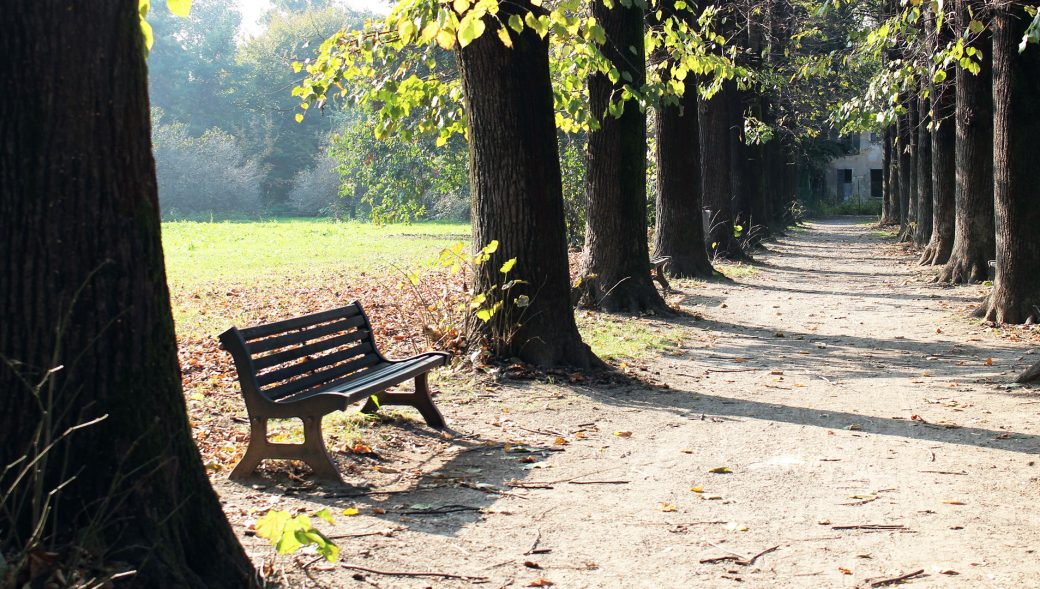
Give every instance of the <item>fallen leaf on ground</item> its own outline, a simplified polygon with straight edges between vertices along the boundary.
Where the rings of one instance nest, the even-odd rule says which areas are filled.
[[[661,502],[658,507],[658,510],[662,512],[673,512],[677,511],[677,507],[671,503],[665,502]]]
[[[555,446],[556,445],[564,445],[569,444],[567,440],[561,436],[557,436],[554,441]]]
[[[843,567],[838,567],[838,570],[842,573],[846,575],[851,575],[853,574],[851,570],[847,568]]]
[[[710,473],[719,474],[729,474],[733,472],[730,468],[725,466],[723,466],[714,468],[709,471]]]
[[[345,516],[355,516],[359,514],[359,511],[357,507],[351,507],[342,510],[341,514]]]
[[[945,504],[952,505],[964,505],[966,504],[962,501],[958,500],[947,500],[942,502]]]
[[[690,490],[695,493],[703,493],[704,491],[702,487],[698,486],[693,486]]]
[[[554,585],[555,583],[545,578],[539,578],[534,580],[527,584],[528,587],[549,587]]]
[[[615,436],[625,438],[629,438],[633,435],[631,431],[615,431],[614,434]]]

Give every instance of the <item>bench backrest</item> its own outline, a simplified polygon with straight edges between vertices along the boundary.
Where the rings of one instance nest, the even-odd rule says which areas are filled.
[[[344,307],[239,330],[233,327],[220,335],[221,344],[233,357],[247,405],[257,402],[274,401],[349,378],[378,363],[386,361],[376,349],[369,320],[357,301]]]

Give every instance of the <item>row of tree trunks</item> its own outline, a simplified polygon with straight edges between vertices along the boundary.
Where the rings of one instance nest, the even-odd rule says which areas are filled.
[[[0,531],[24,541],[41,518],[46,519],[43,551],[71,543],[108,564],[122,562],[137,571],[127,583],[139,587],[249,587],[259,584],[250,562],[231,529],[207,477],[192,437],[183,396],[161,243],[158,201],[151,147],[147,77],[137,0],[82,3],[41,0],[6,4],[0,24],[0,78],[6,91],[0,97],[0,344],[0,466],[40,451],[40,435],[58,437],[70,427],[100,418],[57,444],[35,468],[43,477],[39,488],[22,487],[18,494],[35,494],[37,500],[69,478],[75,479],[57,491],[49,512],[34,508],[0,513]]]
[[[513,308],[513,300],[521,291],[510,291],[503,311],[521,319],[517,332],[511,337],[511,354],[540,366],[564,364],[583,368],[600,364],[579,335],[570,303],[570,288],[560,166],[549,68],[548,41],[527,28],[522,33],[512,34],[513,48],[507,48],[494,35],[483,35],[458,53],[469,127],[470,183],[472,197],[473,241],[477,249],[496,239],[501,245],[484,271],[476,277],[476,292],[484,292],[499,282],[498,269],[507,259],[517,258],[512,274],[526,280],[530,304],[525,310]],[[529,12],[541,12],[527,0],[501,6],[504,13],[522,17]]]
[[[666,271],[672,276],[686,278],[711,278],[715,273],[707,254],[701,217],[702,203],[700,136],[698,117],[698,90],[692,79],[676,104],[664,104],[655,109],[656,149],[655,154],[657,177],[655,211],[656,222],[653,247],[654,255],[671,257]],[[688,9],[675,11],[673,2],[662,5],[665,18],[681,18],[691,25],[695,24],[695,11]],[[668,60],[663,51],[656,59]]]
[[[590,131],[588,144],[587,190],[588,198],[587,223],[582,270],[582,305],[611,311],[642,312],[669,312],[668,308],[651,281],[649,273],[649,249],[647,237],[646,148],[646,115],[635,101],[625,101],[620,118],[608,114],[608,107],[626,83],[638,89],[645,79],[644,12],[639,5],[606,7],[602,2],[592,2],[592,14],[603,27],[608,40],[602,51],[619,71],[627,73],[632,81],[614,84],[603,74],[593,74],[588,81],[590,108],[600,126]]]
[[[923,247],[930,241],[933,225],[933,188],[931,162],[932,156],[931,125],[930,114],[931,100],[927,97],[922,95],[918,100],[918,118],[915,160],[916,167],[917,189],[916,223],[913,238],[913,243],[919,247]],[[922,90],[927,89],[927,84],[922,83]]]
[[[955,121],[956,95],[953,83],[954,75],[951,66],[944,70],[947,76],[944,81],[930,83],[932,121],[931,144],[931,168],[933,205],[931,237],[922,254],[920,261],[921,265],[944,265],[949,259],[953,244],[955,225],[955,190],[956,182],[955,161],[956,125]],[[943,48],[954,36],[954,14],[947,6],[944,26],[936,31],[932,47],[935,52]]]
[[[1040,319],[1040,184],[1037,180],[1037,139],[1040,135],[1040,47],[1030,46],[1020,53],[1017,47],[1027,28],[1026,2],[1008,2],[995,7],[993,23],[993,147],[996,254],[996,272],[993,290],[980,311],[989,320],[1005,323],[1032,323]],[[1039,5],[1035,0],[1027,4],[1035,9]]]
[[[971,45],[979,50],[982,56],[979,75],[974,75],[959,67],[956,70],[956,153],[955,158],[956,180],[955,196],[956,204],[954,241],[950,258],[937,279],[941,282],[962,283],[985,280],[987,276],[987,263],[995,254],[995,233],[993,211],[993,115],[991,53],[991,35],[988,28],[971,39]],[[958,0],[956,4],[958,25],[963,30],[969,26],[969,4],[974,14],[984,14],[986,4],[981,0]]]

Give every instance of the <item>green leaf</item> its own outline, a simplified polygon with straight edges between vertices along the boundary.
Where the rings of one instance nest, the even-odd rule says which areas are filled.
[[[947,77],[947,74],[945,70],[939,70],[934,73],[933,79],[933,83],[939,84],[945,81]]]
[[[372,403],[374,404],[377,409],[380,408],[380,401],[378,395],[374,394],[371,394],[369,398]]]
[[[983,23],[977,20],[971,20],[968,27],[969,31],[975,34],[981,33],[985,28]]]
[[[514,257],[510,259],[503,264],[500,269],[501,273],[508,274],[516,264],[517,258]]]
[[[482,35],[485,29],[483,20],[474,17],[474,13],[470,13],[464,18],[460,24],[458,32],[458,39],[460,46],[464,48]]]
[[[498,37],[505,47],[512,48],[513,44],[508,29],[504,27],[500,27],[497,31]]]
[[[477,311],[476,316],[477,318],[486,323],[492,318],[493,312],[491,308],[484,308]]]
[[[154,39],[153,30],[149,23],[141,17],[140,21],[140,25],[144,40],[146,50],[146,54],[150,51],[154,43]]]
[[[313,514],[315,518],[316,517],[323,520],[328,522],[330,524],[335,524],[333,516],[330,510],[326,507]]]
[[[187,17],[190,13],[192,5],[192,0],[167,0],[167,6],[171,13],[180,17]]]
[[[509,27],[518,33],[522,32],[524,28],[524,23],[520,16],[514,14],[509,16],[508,23]]]

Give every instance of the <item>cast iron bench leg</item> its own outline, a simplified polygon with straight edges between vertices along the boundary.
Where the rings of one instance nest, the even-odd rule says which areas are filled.
[[[339,472],[327,451],[321,433],[321,416],[302,417],[305,440],[303,444],[270,443],[267,438],[267,418],[252,418],[250,440],[246,453],[230,474],[229,479],[238,480],[250,477],[263,459],[293,459],[302,461],[310,467],[317,478],[336,483],[343,483]]]
[[[430,395],[427,378],[427,372],[415,377],[415,391],[411,393],[405,392],[392,392],[384,391],[374,394],[378,400],[378,405],[369,399],[360,411],[367,414],[373,414],[383,405],[411,406],[418,410],[430,427],[442,430],[446,425],[443,417],[434,404]]]

